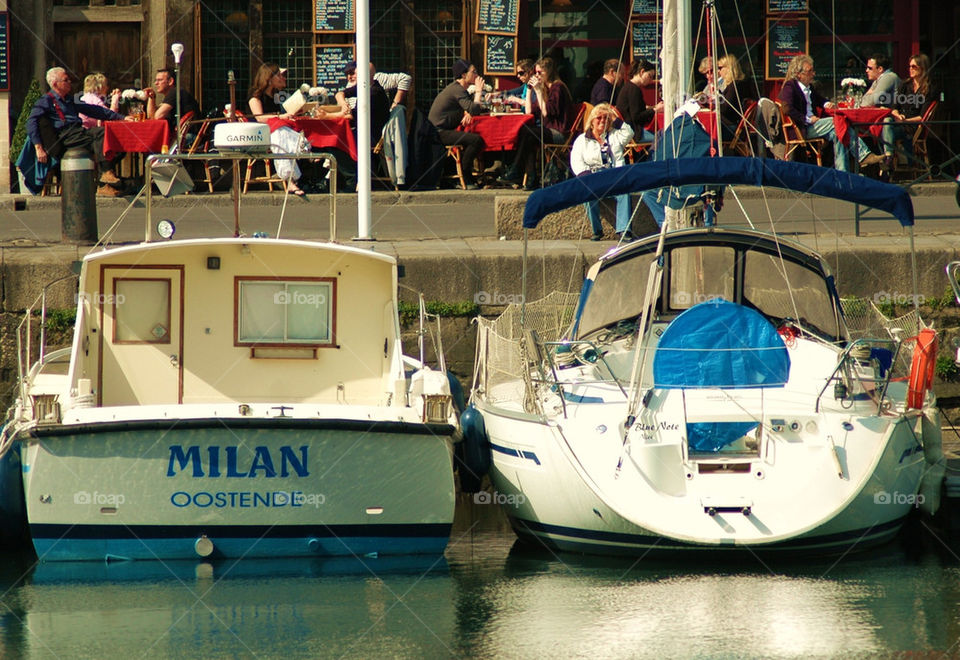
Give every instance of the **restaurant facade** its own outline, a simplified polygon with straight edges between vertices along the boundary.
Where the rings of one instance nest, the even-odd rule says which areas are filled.
[[[9,127],[0,127],[0,141],[7,144],[31,78],[42,81],[46,68],[61,64],[72,74],[78,91],[86,74],[100,70],[119,89],[149,85],[157,68],[174,65],[169,44],[179,41],[185,45],[180,82],[199,99],[204,110],[222,107],[229,99],[228,70],[236,75],[236,94],[242,105],[253,73],[262,61],[274,61],[289,69],[288,84],[324,84],[332,89],[342,84],[342,65],[355,54],[355,0],[7,0],[0,0],[6,20],[6,91],[0,90],[0,103],[8,109]],[[490,82],[509,89],[519,83],[509,73],[517,59],[551,53],[560,63],[560,73],[578,99],[586,96],[601,62],[609,58],[629,59],[654,53],[660,45],[656,23],[659,2],[611,0],[370,0],[370,55],[378,70],[411,72],[415,82],[408,103],[426,111],[435,95],[450,81],[452,63],[461,56],[472,60]],[[872,53],[886,53],[902,77],[910,54],[925,51],[934,63],[932,73],[941,90],[958,90],[960,55],[955,36],[960,34],[960,5],[929,0],[716,0],[713,5],[717,14],[716,51],[735,53],[767,94],[775,92],[778,73],[770,68],[773,57],[785,58],[794,49],[807,50],[816,60],[818,78],[827,96],[835,95],[840,78],[864,76],[863,63]],[[697,60],[706,52],[703,2],[691,0],[691,35]],[[956,99],[946,95],[939,118],[953,117]],[[10,167],[0,167],[0,185],[10,180]],[[949,126],[943,126],[943,141],[950,143]]]

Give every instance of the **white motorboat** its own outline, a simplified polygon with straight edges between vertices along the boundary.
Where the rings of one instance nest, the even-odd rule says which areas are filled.
[[[329,242],[240,237],[158,240],[148,219],[146,240],[140,244],[95,248],[82,262],[73,346],[49,352],[41,341],[37,360],[36,329],[29,312],[21,331],[19,396],[3,435],[5,451],[19,444],[28,527],[37,553],[42,560],[146,559],[243,557],[354,556],[407,553],[443,553],[453,519],[452,439],[456,423],[447,376],[403,355],[398,318],[396,259],[378,252]]]
[[[939,416],[931,386],[937,336],[931,329],[866,335],[849,329],[827,265],[811,249],[750,229],[695,228],[668,232],[614,248],[589,269],[577,302],[562,294],[508,310],[497,321],[480,321],[475,382],[462,426],[475,472],[486,469],[517,534],[555,548],[588,552],[642,554],[652,550],[705,549],[794,550],[819,553],[865,548],[892,538],[915,507],[935,510],[942,469]],[[739,158],[715,158],[639,164],[570,181],[530,195],[524,225],[531,228],[547,213],[591,199],[658,186],[745,181],[782,187],[806,181],[810,192],[864,203],[893,212],[905,225],[912,226],[912,205],[901,188],[808,165]]]

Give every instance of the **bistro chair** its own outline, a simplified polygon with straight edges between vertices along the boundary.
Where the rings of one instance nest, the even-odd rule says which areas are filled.
[[[256,184],[266,183],[271,194],[274,191],[274,184],[278,185],[282,191],[287,183],[275,172],[271,172],[271,162],[269,159],[255,158],[248,158],[246,165],[246,170],[242,192],[242,194],[246,194],[251,183]],[[262,163],[265,173],[261,176],[254,176],[253,172],[254,168],[257,163]],[[249,121],[242,112],[238,110],[234,113],[235,121],[241,122],[245,122]]]
[[[568,132],[566,140],[561,144],[543,144],[544,158],[544,168],[553,163],[554,167],[558,167],[569,170],[569,164],[570,152],[573,141],[583,130],[586,115],[586,108],[590,103],[581,103]]]
[[[775,101],[781,116],[782,128],[786,146],[785,160],[793,160],[793,154],[798,149],[802,149],[810,157],[814,158],[818,166],[822,166],[822,152],[825,145],[825,138],[806,138],[784,109],[783,104],[779,101]]]
[[[753,155],[753,147],[750,137],[755,130],[751,124],[758,105],[757,101],[751,101],[748,105],[736,127],[734,134],[731,140],[723,142],[723,154],[737,154],[743,156],[748,157]]]
[[[895,151],[896,166],[894,171],[906,173],[912,176],[916,176],[929,171],[930,167],[929,159],[928,140],[930,128],[927,122],[932,121],[937,109],[938,101],[932,101],[922,116],[918,125],[911,136],[912,154],[907,153],[902,140],[898,140]],[[901,124],[907,130],[907,125]]]

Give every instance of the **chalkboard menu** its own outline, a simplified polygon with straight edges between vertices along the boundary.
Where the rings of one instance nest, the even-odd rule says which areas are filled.
[[[808,4],[807,0],[767,0],[767,13],[788,12],[808,12]]]
[[[483,75],[514,75],[516,68],[516,36],[501,36],[485,35],[484,42],[484,52]]]
[[[784,19],[775,19],[767,18],[767,27],[766,79],[784,79],[788,64],[795,56],[808,53],[809,40],[809,22],[808,18]]]
[[[353,45],[315,45],[316,85],[325,87],[332,92],[343,89],[346,85],[346,76],[343,70],[347,64],[355,59]]]
[[[315,32],[335,33],[340,32],[355,32],[355,0],[314,0],[314,16]]]
[[[9,16],[8,12],[0,12],[0,91],[10,91],[9,74]]]
[[[476,32],[483,34],[517,35],[519,11],[519,0],[479,0],[477,12]]]
[[[657,0],[633,0],[631,11],[632,15],[660,15],[662,8]]]
[[[657,60],[659,37],[659,24],[655,21],[633,21],[631,25],[631,61],[643,59],[653,62]]]

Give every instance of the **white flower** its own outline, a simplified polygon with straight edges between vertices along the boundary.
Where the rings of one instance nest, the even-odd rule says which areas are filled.
[[[307,83],[303,83],[299,88],[300,92],[304,95],[308,95],[309,93],[310,87]]]
[[[136,93],[136,98],[141,101],[145,101],[147,99],[147,95],[145,91],[143,90],[137,90]]]
[[[122,99],[127,101],[135,99],[137,95],[138,90],[132,89],[127,89],[122,91],[121,95]]]
[[[324,96],[324,97],[328,95],[328,90],[324,87],[311,87],[309,90],[309,96]]]
[[[467,89],[468,93],[475,94],[477,90],[475,85],[470,85]],[[489,93],[493,91],[492,85],[486,84],[485,83],[483,91]]]
[[[866,87],[866,83],[863,79],[857,78],[848,77],[843,79],[840,84],[842,88],[851,87]]]

